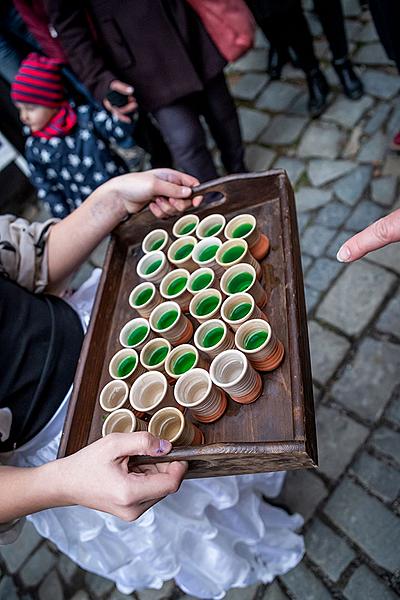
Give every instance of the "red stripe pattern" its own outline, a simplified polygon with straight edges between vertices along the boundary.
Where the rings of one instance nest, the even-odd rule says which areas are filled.
[[[65,99],[60,69],[61,65],[59,61],[42,56],[36,53],[30,53],[22,63],[11,87],[11,96],[14,102],[28,103],[53,108],[59,107],[63,103]]]

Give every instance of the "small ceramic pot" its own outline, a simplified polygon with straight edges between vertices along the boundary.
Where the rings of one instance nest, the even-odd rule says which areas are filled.
[[[225,228],[224,233],[227,240],[240,239],[244,239],[247,241],[250,252],[257,261],[261,261],[268,253],[270,248],[270,242],[267,236],[261,232],[253,215],[249,214],[241,214],[229,221]]]
[[[215,274],[213,270],[209,268],[199,268],[190,275],[187,288],[189,292],[193,295],[195,295],[206,289],[215,288],[217,287],[215,278]]]
[[[195,263],[200,267],[207,267],[212,269],[218,278],[223,275],[224,268],[217,264],[215,257],[216,257],[217,252],[222,245],[220,238],[212,237],[201,240],[194,249],[192,257]]]
[[[164,338],[154,338],[145,345],[141,351],[140,356],[140,361],[143,367],[148,371],[158,371],[166,375],[165,368],[165,361],[171,349],[171,345],[169,341]]]
[[[187,289],[190,273],[185,269],[174,269],[163,278],[160,285],[160,292],[162,297],[167,300],[174,301],[180,306],[183,312],[188,312],[190,303],[192,296]]]
[[[122,408],[123,409],[118,409],[109,414],[105,420],[102,427],[102,436],[104,437],[111,433],[131,433],[137,431],[147,431],[147,424],[136,416],[134,414],[131,410]]]
[[[204,423],[210,423],[216,421],[225,413],[227,406],[227,400],[224,392],[213,384],[207,371],[199,368],[195,368],[188,373],[184,374],[177,382],[174,389],[174,395],[177,403],[184,408],[188,408],[197,420]]]
[[[140,364],[137,352],[133,349],[123,349],[114,354],[109,364],[109,374],[114,379],[118,379],[125,380],[130,383],[134,381],[139,376],[144,372],[144,367]]]
[[[155,308],[151,314],[149,320],[152,330],[158,335],[160,335],[169,341],[174,346],[184,343],[190,340],[193,334],[193,324],[184,316],[180,307],[176,302],[168,301]]]
[[[223,351],[235,348],[234,336],[223,321],[217,319],[213,319],[202,323],[196,331],[194,337],[194,341],[195,345],[202,353],[207,355],[212,360]]]
[[[262,380],[259,374],[253,368],[243,353],[238,350],[227,350],[218,355],[211,364],[210,369],[210,376],[213,383],[228,393],[233,400],[241,404],[248,404],[254,402],[261,395],[262,389]]]
[[[271,371],[275,369],[282,363],[284,356],[284,347],[280,340],[278,340],[272,331],[270,324],[266,321],[261,319],[253,319],[242,324],[235,334],[235,341],[237,348],[247,356],[254,368],[261,371]]]
[[[176,406],[173,391],[167,381],[166,376],[157,371],[143,373],[134,383],[131,388],[129,395],[129,400],[133,409],[144,413],[153,414],[158,410],[167,406]]]
[[[220,317],[220,307],[222,303],[222,293],[215,289],[207,289],[195,295],[190,302],[189,311],[192,317],[196,319],[200,324],[210,319]]]
[[[147,234],[142,243],[142,251],[145,253],[156,251],[166,251],[171,243],[171,239],[170,239],[167,231],[162,229],[156,229]]]
[[[129,305],[136,310],[139,315],[144,318],[148,318],[155,307],[162,303],[162,299],[160,294],[153,283],[149,282],[144,282],[135,287],[130,294],[129,299]]]
[[[266,319],[265,315],[257,306],[253,297],[247,293],[238,293],[226,298],[221,307],[221,318],[235,331],[246,321],[252,319]]]
[[[225,217],[221,214],[213,214],[208,216],[201,220],[196,229],[196,236],[201,240],[206,239],[212,237],[216,237],[220,239],[224,239],[223,234],[226,221]]]
[[[129,388],[126,382],[121,380],[112,380],[104,386],[100,393],[99,402],[102,409],[107,412],[111,412],[117,409],[125,407],[127,404],[129,393]]]
[[[149,252],[142,257],[137,264],[137,273],[140,278],[155,283],[160,283],[164,276],[171,270],[171,266],[165,255],[162,251],[156,251],[154,252]]]
[[[202,357],[200,355],[196,347],[190,344],[183,344],[171,350],[171,351],[166,360],[165,369],[168,376],[175,380],[179,379],[183,374],[197,367],[202,368],[208,368],[208,362]]]
[[[224,242],[217,252],[215,260],[219,266],[226,270],[233,266],[243,263],[248,263],[256,270],[257,279],[261,279],[262,273],[261,266],[254,258],[249,251],[247,243],[245,240],[240,239],[236,240],[231,240]]]
[[[200,429],[187,420],[179,409],[172,407],[167,407],[159,410],[152,417],[149,423],[149,432],[159,438],[168,440],[175,446],[181,446],[200,445],[204,443],[204,436]]]
[[[198,268],[197,264],[193,261],[192,254],[198,242],[194,236],[185,236],[174,241],[171,245],[168,251],[168,259],[175,269],[180,268],[187,269],[190,273]]]
[[[119,340],[122,346],[126,348],[132,348],[139,350],[151,339],[155,337],[153,332],[151,330],[148,320],[141,317],[130,320],[127,324],[125,324],[120,333]]]
[[[172,232],[175,238],[180,238],[189,236],[194,234],[198,225],[199,221],[199,217],[193,214],[189,214],[183,216],[176,221],[173,227]]]
[[[239,293],[247,292],[253,297],[258,307],[263,308],[267,302],[267,294],[266,292],[257,279],[255,270],[251,265],[244,263],[229,268],[222,277],[220,283],[222,293],[229,296]]]

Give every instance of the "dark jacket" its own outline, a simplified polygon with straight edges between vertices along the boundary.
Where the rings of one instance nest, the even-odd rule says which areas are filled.
[[[203,85],[221,72],[226,63],[207,33],[197,16],[184,0],[85,0],[44,0],[51,21],[68,56],[71,66],[99,101],[103,100],[113,79],[119,79],[135,87],[134,93],[140,105],[147,111],[152,111],[203,89]],[[86,7],[89,11],[89,15],[95,26],[98,40],[96,44],[88,34]]]

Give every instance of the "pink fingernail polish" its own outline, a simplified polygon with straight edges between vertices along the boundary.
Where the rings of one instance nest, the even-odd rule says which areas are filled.
[[[170,450],[171,446],[171,444],[168,440],[160,439],[159,444],[159,448],[157,452],[157,453],[162,454]]]

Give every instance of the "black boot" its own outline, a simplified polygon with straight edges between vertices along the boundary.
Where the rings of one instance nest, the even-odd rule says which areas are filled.
[[[279,80],[281,77],[282,69],[289,59],[287,52],[279,51],[276,47],[271,45],[269,51],[268,55],[267,72],[271,80]]]
[[[362,82],[355,72],[349,59],[347,57],[340,60],[333,61],[333,65],[341,84],[345,95],[352,100],[356,100],[362,97],[364,93],[364,88]]]
[[[309,98],[308,107],[310,115],[313,118],[320,116],[327,106],[327,99],[330,89],[325,76],[319,68],[316,68],[306,74],[309,93]]]

